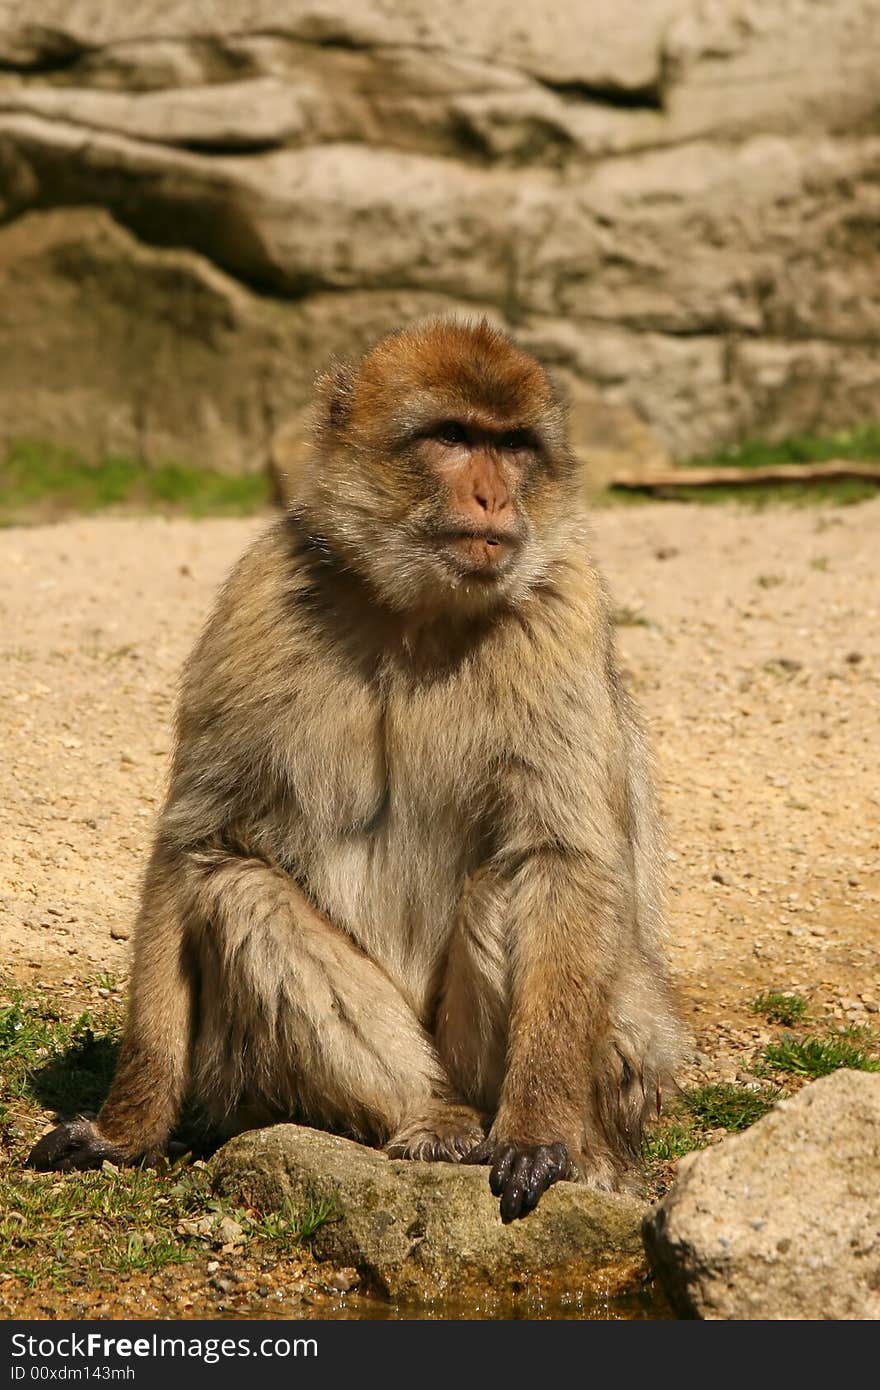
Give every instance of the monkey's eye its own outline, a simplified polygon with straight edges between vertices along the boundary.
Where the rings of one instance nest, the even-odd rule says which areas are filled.
[[[505,432],[497,437],[497,446],[505,452],[515,452],[535,448],[535,440],[531,432],[525,429],[516,429]]]
[[[468,442],[468,432],[465,426],[456,420],[447,420],[437,423],[430,431],[432,437],[448,445],[461,445]]]

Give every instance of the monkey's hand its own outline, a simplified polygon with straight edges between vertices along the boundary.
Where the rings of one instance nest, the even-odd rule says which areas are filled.
[[[99,1167],[105,1160],[118,1164],[125,1160],[120,1149],[104,1138],[96,1126],[88,1120],[78,1119],[60,1124],[36,1143],[27,1158],[27,1166],[43,1171],[50,1170],[61,1171]]]
[[[500,1215],[505,1224],[526,1215],[535,1208],[542,1194],[555,1182],[577,1175],[577,1170],[571,1159],[567,1145],[560,1141],[544,1144],[497,1140],[490,1135],[483,1143],[469,1153],[462,1161],[469,1164],[491,1164],[489,1183],[493,1195],[500,1198]]]

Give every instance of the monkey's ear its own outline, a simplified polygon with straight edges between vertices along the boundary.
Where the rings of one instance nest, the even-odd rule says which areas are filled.
[[[323,433],[334,434],[344,429],[350,417],[353,400],[356,371],[355,363],[342,360],[333,363],[316,381],[315,402],[317,428]]]
[[[568,381],[562,373],[557,369],[545,367],[544,371],[550,386],[552,403],[554,409],[559,412],[564,423],[567,423],[571,413],[572,403],[572,392]]]

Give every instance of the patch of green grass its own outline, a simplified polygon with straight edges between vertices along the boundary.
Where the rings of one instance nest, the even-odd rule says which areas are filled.
[[[802,1020],[807,1010],[807,1001],[798,993],[775,991],[767,991],[756,996],[751,1005],[753,1012],[763,1015],[770,1022],[790,1027]]]
[[[693,1125],[670,1119],[657,1125],[648,1132],[643,1143],[643,1157],[648,1164],[673,1162],[688,1153],[705,1146],[706,1140],[704,1135]]]
[[[680,1095],[671,1114],[660,1119],[645,1135],[642,1148],[642,1157],[655,1197],[665,1192],[673,1175],[672,1165],[684,1155],[707,1147],[720,1129],[736,1134],[762,1118],[785,1093],[781,1088],[773,1086],[745,1086],[732,1083],[714,1083],[686,1089]]]
[[[880,1057],[867,1050],[870,1045],[867,1040],[860,1046],[865,1034],[859,1033],[855,1037],[845,1031],[820,1037],[797,1038],[790,1034],[766,1046],[762,1055],[764,1065],[773,1070],[796,1076],[815,1078],[827,1075],[838,1069],[846,1068],[880,1073]]]
[[[804,464],[826,462],[834,460],[850,460],[870,462],[880,460],[880,423],[868,423],[850,430],[827,435],[796,434],[774,443],[761,439],[749,439],[736,444],[722,447],[710,454],[689,458],[686,463],[701,467],[732,466],[744,468],[758,468],[784,464]]]
[[[66,1174],[36,1174],[11,1168],[0,1177],[0,1276],[15,1275],[31,1288],[45,1281],[57,1288],[68,1283],[102,1285],[111,1274],[119,1276],[141,1271],[154,1271],[172,1263],[183,1263],[199,1253],[199,1245],[178,1235],[175,1228],[181,1220],[202,1215],[210,1185],[205,1168],[181,1170],[171,1182],[161,1171],[137,1168],[116,1172],[107,1170]]]
[[[615,626],[631,626],[650,627],[654,624],[639,610],[628,605],[619,605],[612,608],[611,619]]]
[[[265,475],[229,476],[171,461],[152,468],[142,461],[111,454],[92,464],[75,452],[52,444],[24,440],[13,443],[0,465],[0,525],[49,520],[71,514],[92,513],[116,507],[134,511],[163,511],[198,516],[213,514],[248,515],[269,505],[269,486]]]
[[[303,1243],[336,1214],[330,1202],[309,1205],[303,1213],[288,1204],[283,1211],[262,1216],[232,1206],[212,1194],[210,1170],[203,1162],[192,1166],[183,1161],[150,1168],[113,1169],[60,1175],[12,1171],[0,1176],[0,1277],[14,1275],[31,1288],[48,1283],[59,1289],[72,1284],[105,1286],[108,1276],[124,1276],[139,1272],[154,1272],[170,1264],[185,1264],[219,1246],[223,1237],[218,1231],[225,1216],[238,1222],[245,1242],[256,1240],[280,1257]]]
[[[217,1228],[225,1215],[239,1223],[245,1240],[258,1242],[267,1254],[281,1256],[307,1240],[334,1215],[331,1202],[311,1203],[303,1212],[291,1205],[265,1215],[231,1207],[212,1193],[210,1171],[204,1163],[162,1161],[154,1168],[105,1168],[97,1172],[35,1173],[23,1167],[28,1150],[50,1118],[97,1111],[106,1094],[114,1069],[121,1018],[121,1008],[108,999],[101,1008],[68,1021],[54,1005],[38,995],[13,987],[4,991],[0,1005],[0,1277],[15,1276],[29,1287],[107,1287],[109,1279],[190,1261],[220,1244]]]
[[[67,1116],[97,1109],[105,1096],[114,1068],[119,1026],[117,1010],[106,1010],[98,1024],[87,1011],[72,1021],[64,1020],[54,1006],[40,998],[27,997],[20,990],[11,990],[6,1005],[0,1006],[0,1101],[9,1113],[19,1103],[30,1101]]]
[[[722,1128],[732,1133],[738,1133],[747,1128],[763,1117],[783,1095],[781,1089],[774,1087],[750,1087],[724,1082],[720,1082],[686,1090],[682,1098],[683,1107],[701,1129],[715,1129]]]
[[[760,439],[749,439],[685,461],[685,466],[706,467],[735,467],[746,470],[785,464],[808,464],[837,460],[880,461],[880,423],[872,423],[828,436],[805,434],[793,435],[774,443]],[[716,501],[735,500],[757,508],[782,502],[798,506],[818,502],[848,505],[878,495],[878,485],[869,480],[841,479],[810,483],[802,483],[725,486],[680,490],[675,494],[683,500]]]
[[[291,1250],[294,1246],[306,1242],[324,1225],[336,1219],[337,1213],[333,1198],[325,1198],[315,1202],[309,1202],[304,1211],[298,1210],[288,1198],[282,1208],[251,1217],[247,1224],[251,1235],[273,1244],[280,1250]]]

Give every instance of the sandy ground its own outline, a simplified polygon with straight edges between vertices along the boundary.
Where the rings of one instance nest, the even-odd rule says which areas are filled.
[[[880,499],[851,508],[753,511],[660,504],[599,511],[595,518],[596,548],[626,621],[619,629],[624,658],[655,743],[669,841],[671,958],[694,1035],[698,1069],[731,1080],[768,1034],[748,1006],[759,989],[796,989],[806,994],[818,1016],[876,1024],[880,984],[880,778],[877,758],[880,724]],[[262,521],[88,520],[0,533],[0,935],[6,974],[78,996],[123,987],[139,882],[167,770],[177,673],[226,571]]]

